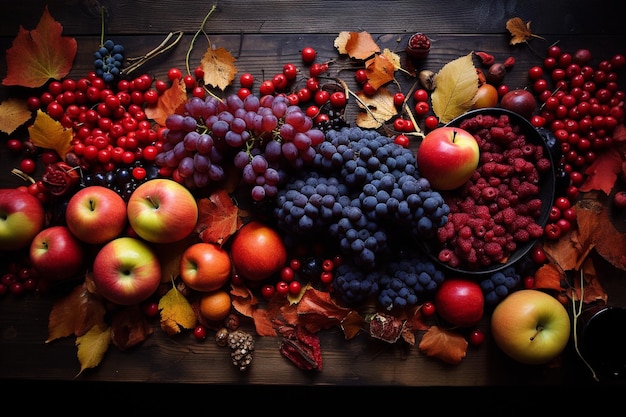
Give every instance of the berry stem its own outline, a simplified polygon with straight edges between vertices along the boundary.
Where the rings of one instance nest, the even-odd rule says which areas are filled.
[[[170,32],[161,44],[160,44],[155,48],[144,55],[139,57],[130,57],[125,60],[128,62],[132,62],[132,64],[125,68],[120,72],[123,74],[128,74],[135,70],[151,59],[165,52],[170,49],[178,43],[184,34],[184,31],[178,31],[176,32]],[[172,43],[168,45],[167,44],[174,34],[178,35]]]
[[[582,269],[580,269],[580,299],[578,307],[576,305],[576,292],[572,290],[572,298],[573,320],[573,334],[575,351],[579,357],[590,371],[593,379],[597,382],[599,382],[599,379],[596,374],[592,366],[586,361],[581,352],[579,348],[578,333],[577,324],[578,326],[578,319],[582,313],[584,294],[584,273]]]

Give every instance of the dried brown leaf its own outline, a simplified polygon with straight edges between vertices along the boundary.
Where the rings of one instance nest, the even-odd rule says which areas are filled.
[[[237,72],[236,66],[234,65],[235,59],[226,49],[222,48],[212,49],[214,48],[209,47],[201,60],[201,66],[204,72],[204,83],[206,84],[223,90],[231,84]]]
[[[472,53],[449,62],[443,66],[436,76],[436,87],[431,96],[433,112],[438,116],[441,123],[446,123],[466,112],[471,109],[475,95],[478,89],[478,75],[472,59],[473,53]]]
[[[365,110],[365,106],[367,106],[367,111],[360,112],[356,118],[356,122],[359,127],[367,129],[376,129],[397,114],[397,109],[393,100],[393,95],[385,88],[379,88],[377,92],[372,96],[368,96],[360,91],[358,94],[359,100],[357,100],[359,107]]]
[[[437,358],[449,364],[459,364],[466,355],[468,344],[467,340],[460,334],[456,332],[441,328],[437,326],[431,326],[427,332],[423,336],[418,347],[422,351],[428,356]]]
[[[509,43],[513,45],[526,42],[533,37],[541,38],[540,36],[533,34],[530,28],[530,21],[524,23],[522,19],[518,17],[510,18],[506,23],[506,28],[510,33],[512,37]]]
[[[557,292],[561,292],[563,288],[562,284],[566,278],[565,272],[556,264],[549,263],[541,266],[534,274],[534,289],[553,290]]]
[[[608,299],[608,295],[602,286],[598,278],[592,258],[587,258],[582,266],[582,276],[583,282],[581,290],[581,283],[579,275],[575,276],[573,280],[574,286],[567,289],[566,293],[569,298],[575,297],[575,300],[581,300],[587,304],[598,302],[606,304]]]
[[[0,131],[10,135],[19,127],[28,121],[32,117],[32,113],[27,107],[26,100],[17,98],[10,98],[0,103]]]
[[[111,325],[111,340],[114,345],[122,351],[137,345],[142,342],[153,333],[153,329],[146,316],[137,305],[132,305],[116,311],[113,317]]]
[[[394,62],[389,59],[389,57],[381,54],[376,54],[374,57],[366,61],[365,65],[365,69],[368,77],[368,81],[375,90],[393,80],[396,68]]]

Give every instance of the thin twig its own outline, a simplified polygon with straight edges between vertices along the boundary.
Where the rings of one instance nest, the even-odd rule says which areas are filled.
[[[170,32],[164,40],[155,48],[144,55],[139,57],[130,57],[125,60],[132,63],[128,67],[124,68],[121,72],[123,74],[127,74],[132,72],[151,59],[167,51],[176,45],[180,41],[184,34],[182,31]],[[178,36],[168,46],[168,43],[174,35]]]

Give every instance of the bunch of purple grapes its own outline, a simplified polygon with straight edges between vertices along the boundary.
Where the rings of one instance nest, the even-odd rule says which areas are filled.
[[[163,151],[157,156],[156,165],[176,170],[189,189],[199,189],[224,180],[229,164],[240,170],[242,182],[250,187],[250,195],[255,202],[277,195],[282,169],[299,168],[312,162],[316,154],[316,146],[324,141],[325,136],[322,131],[313,127],[313,121],[300,107],[290,104],[286,97],[268,95],[260,97],[250,95],[243,99],[233,93],[223,101],[211,95],[204,99],[192,97],[185,104],[183,114],[172,114],[167,117],[164,135],[166,139]]]

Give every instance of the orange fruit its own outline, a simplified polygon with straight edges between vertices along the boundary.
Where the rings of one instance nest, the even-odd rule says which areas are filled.
[[[472,106],[473,109],[493,107],[497,105],[499,98],[498,93],[496,87],[492,85],[487,83],[482,83],[478,89],[474,98],[475,100]]]
[[[216,290],[218,291],[209,292],[201,296],[199,303],[200,312],[203,317],[210,321],[221,321],[227,317],[231,310],[231,299],[229,293],[224,290]]]
[[[194,290],[203,292],[214,291],[222,287],[230,278],[232,267],[230,257],[227,251],[217,244],[204,242],[199,242],[188,247],[183,253],[180,263],[180,275],[183,282],[189,287]]]
[[[240,228],[233,238],[232,244],[230,250],[231,259],[236,272],[243,278],[254,281],[260,281],[265,279],[277,272],[285,265],[287,258],[287,252],[283,240],[276,230],[258,221],[252,221]]]

